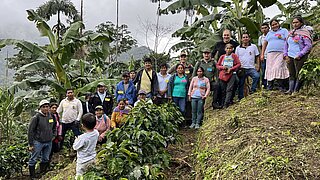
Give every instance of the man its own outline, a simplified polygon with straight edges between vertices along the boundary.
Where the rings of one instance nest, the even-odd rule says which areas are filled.
[[[52,144],[52,140],[56,132],[56,125],[49,112],[49,101],[45,100],[41,100],[39,104],[39,110],[33,118],[31,119],[28,130],[28,139],[29,149],[31,152],[31,156],[29,160],[29,171],[31,179],[35,178],[35,167],[38,157],[41,156],[40,171],[41,173],[45,173],[46,170],[49,166],[49,157],[51,152]]]
[[[94,110],[92,106],[89,102],[91,98],[91,93],[86,93],[85,96],[85,100],[86,101],[82,102],[83,115],[89,113],[94,113]]]
[[[167,69],[168,67],[166,63],[160,65],[160,71],[157,75],[159,87],[159,92],[157,96],[157,100],[156,100],[155,104],[159,105],[167,102],[168,101],[167,97],[168,85],[169,80],[171,76],[171,75],[167,73]]]
[[[185,68],[185,75],[189,78],[187,79],[191,80],[193,71],[193,67],[192,64],[187,64],[187,54],[185,52],[181,52],[179,60],[180,60],[179,64],[183,64]],[[176,65],[174,66],[173,66],[169,69],[168,73],[171,74],[175,73],[176,69]]]
[[[260,49],[260,53],[261,52],[262,46],[266,36],[267,35],[269,31],[269,27],[268,23],[263,23],[260,28],[262,34],[263,35],[259,36],[258,43],[258,45]],[[261,67],[261,74],[262,84],[265,90],[267,87],[267,80],[265,78],[266,62],[267,55],[267,51],[265,51],[264,57],[262,60],[260,57]]]
[[[99,82],[97,86],[97,91],[91,98],[89,102],[95,110],[96,106],[101,105],[103,108],[105,114],[110,115],[112,115],[111,114],[113,110],[113,98],[111,94],[110,94],[106,91],[106,87],[104,83],[103,82]]]
[[[136,89],[132,81],[129,81],[129,74],[127,73],[123,73],[122,76],[122,81],[119,82],[116,87],[115,95],[117,102],[117,103],[122,99],[127,99],[129,105],[133,106],[134,102],[134,101],[136,98]]]
[[[239,77],[238,98],[241,99],[244,97],[244,89],[245,79],[249,76],[252,78],[253,82],[252,81],[251,91],[253,94],[256,90],[260,75],[258,72],[260,68],[259,55],[259,51],[256,45],[250,43],[250,37],[248,33],[243,33],[242,36],[242,44],[237,47],[236,49],[236,53],[238,56],[240,60],[241,64],[241,70],[244,71],[243,76]],[[257,67],[255,67],[255,60],[257,63]]]
[[[129,73],[130,77],[129,80],[133,81],[135,79],[136,73],[134,70],[131,70]]]
[[[153,101],[152,100],[147,98],[146,95],[147,97],[147,93],[143,90],[139,90],[138,95],[138,99],[134,104],[134,106],[136,106],[140,103],[138,102],[143,102],[141,101],[151,104],[153,104]]]
[[[67,131],[71,129],[75,137],[80,135],[80,128],[79,130],[80,124],[80,120],[82,116],[83,113],[82,104],[80,100],[74,97],[74,94],[73,89],[67,89],[66,91],[66,95],[67,97],[61,101],[57,110],[58,115],[59,114],[63,114],[61,115],[62,129],[62,134],[61,149],[63,146],[63,144]]]
[[[222,34],[222,41],[216,43],[211,54],[212,59],[213,57],[218,63],[218,59],[223,55],[226,54],[225,47],[228,44],[232,44],[232,45],[234,48],[232,52],[234,53],[235,52],[235,48],[240,44],[238,42],[232,39],[231,38],[231,32],[229,29],[225,29]],[[220,86],[218,86],[216,92],[215,90],[216,94],[214,96],[215,103],[214,101],[212,105],[215,108],[220,108],[223,104],[222,99],[219,97],[223,96],[221,94]],[[236,79],[235,87],[232,89],[234,89],[232,93],[231,99],[231,103],[233,103],[233,99],[235,95],[236,88],[238,84],[238,79]]]
[[[229,29],[225,29],[223,32],[222,37],[223,35],[223,40],[219,42],[217,42],[213,49],[212,54],[211,52],[211,57],[216,59],[217,60],[219,59],[221,55],[226,54],[225,48],[226,44],[231,44],[234,46],[232,47],[236,47],[240,44],[239,43],[231,39],[231,31]],[[219,57],[215,58],[216,55],[218,51],[218,56]],[[235,51],[234,49],[233,54]]]
[[[147,94],[147,98],[152,98],[154,101],[156,98],[156,96],[158,93],[159,88],[157,76],[156,72],[153,70],[152,69],[152,60],[149,58],[145,58],[144,61],[144,69],[140,70],[137,74],[134,81],[134,84],[136,84],[137,91],[144,90]]]

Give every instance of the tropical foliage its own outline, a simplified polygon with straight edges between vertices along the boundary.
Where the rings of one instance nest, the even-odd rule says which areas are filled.
[[[169,166],[170,157],[165,148],[171,143],[175,143],[177,140],[177,136],[178,126],[183,120],[181,113],[174,104],[165,104],[158,107],[158,106],[146,103],[140,103],[138,106],[134,107],[126,119],[126,123],[121,128],[117,128],[107,134],[107,142],[100,151],[97,156],[98,160],[98,165],[91,170],[93,171],[85,176],[92,176],[92,174],[109,179],[119,179],[123,178],[132,179],[165,179],[164,175],[162,172],[163,169]]]

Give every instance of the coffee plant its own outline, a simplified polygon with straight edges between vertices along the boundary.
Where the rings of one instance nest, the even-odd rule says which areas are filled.
[[[183,116],[174,104],[165,104],[158,107],[158,106],[146,103],[140,103],[138,106],[134,107],[127,117],[126,122],[121,128],[117,128],[107,134],[106,136],[108,140],[103,146],[102,150],[97,154],[98,165],[83,177],[91,176],[103,177],[107,179],[164,179],[165,177],[161,170],[169,166],[170,156],[167,152],[166,149],[169,143],[175,143],[178,139],[178,126],[183,120]]]

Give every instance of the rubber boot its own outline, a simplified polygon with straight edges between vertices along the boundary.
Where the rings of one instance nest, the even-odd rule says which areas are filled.
[[[286,92],[285,81],[287,80],[282,79],[278,79],[279,89],[281,92]]]
[[[275,81],[268,81],[267,84],[267,90],[273,90],[274,82]]]
[[[42,175],[46,173],[49,166],[49,162],[45,162],[47,163],[40,163],[40,174]]]
[[[29,166],[29,173],[30,179],[35,179],[36,177],[35,170],[35,166]]]
[[[300,84],[299,80],[296,80],[294,87],[293,92],[298,92],[300,88]]]
[[[293,90],[294,92],[295,84],[295,80],[289,80],[289,87],[288,91],[285,92],[285,94],[292,94]]]

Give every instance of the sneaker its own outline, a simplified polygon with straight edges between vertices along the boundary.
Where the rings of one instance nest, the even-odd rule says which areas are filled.
[[[196,124],[195,127],[195,129],[199,129],[200,128],[199,124]]]
[[[193,123],[192,122],[191,126],[188,127],[191,128],[191,129],[195,127],[195,124]]]

